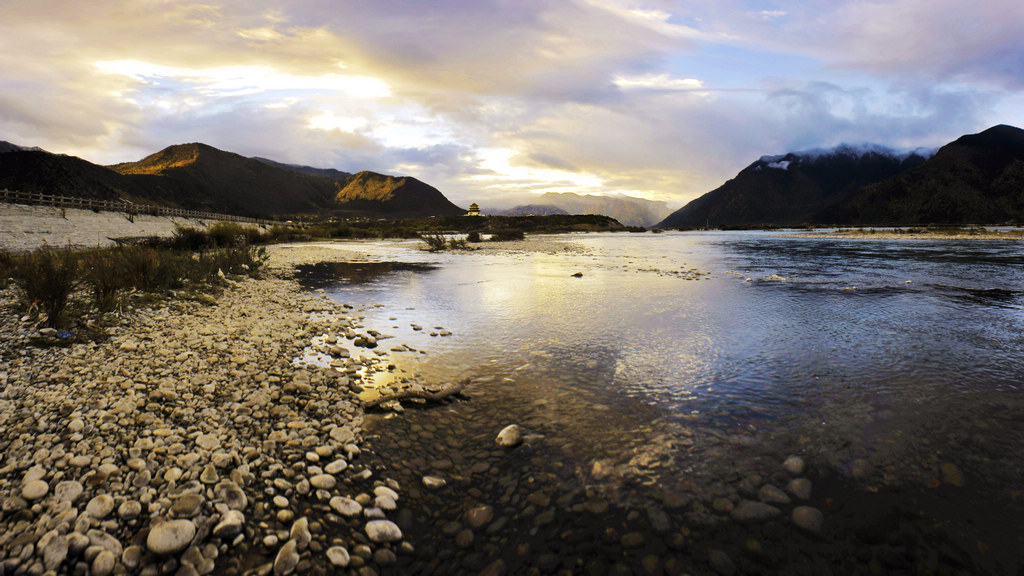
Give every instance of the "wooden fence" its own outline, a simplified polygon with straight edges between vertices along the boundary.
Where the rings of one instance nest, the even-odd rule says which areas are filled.
[[[123,212],[132,215],[148,215],[248,223],[262,226],[279,225],[284,223],[275,221],[239,216],[135,203],[125,200],[106,200],[90,198],[70,197],[31,192],[12,191],[4,189],[0,193],[0,202],[13,204],[38,205],[60,208],[74,208],[98,211]]]

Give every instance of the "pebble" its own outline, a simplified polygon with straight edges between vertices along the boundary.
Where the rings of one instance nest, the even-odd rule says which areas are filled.
[[[791,480],[787,486],[787,490],[795,497],[800,500],[809,500],[812,494],[812,484],[810,480],[803,478],[797,478],[792,480]]]
[[[771,485],[763,485],[758,492],[758,496],[761,501],[770,504],[788,504],[791,500],[782,490],[775,486]]]
[[[114,570],[117,560],[117,556],[112,552],[108,550],[104,550],[98,554],[93,560],[91,567],[91,576],[109,576]]]
[[[174,501],[169,510],[169,514],[175,518],[191,518],[198,515],[205,501],[204,497],[198,494],[184,494]]]
[[[804,473],[805,467],[805,462],[801,456],[791,455],[783,462],[783,466],[790,475],[795,476],[800,476]]]
[[[85,512],[95,519],[103,519],[110,515],[114,510],[115,504],[113,497],[108,494],[100,494],[92,499],[86,506]]]
[[[365,525],[365,531],[370,540],[376,543],[397,541],[402,539],[403,535],[399,527],[389,520],[372,520]]]
[[[334,546],[327,549],[326,554],[327,559],[333,566],[342,567],[348,567],[351,560],[348,550],[342,546]]]
[[[37,500],[44,497],[49,491],[49,487],[48,483],[42,480],[32,480],[24,484],[21,494],[24,499],[31,501]]]
[[[72,480],[59,482],[54,489],[54,496],[60,501],[64,501],[73,503],[80,497],[84,490],[84,488],[81,483]]]
[[[792,513],[792,520],[794,524],[802,529],[816,534],[821,532],[824,524],[824,514],[819,510],[809,506],[797,506]]]
[[[361,513],[363,508],[361,504],[353,499],[345,497],[334,497],[328,502],[331,508],[340,514],[350,517],[358,515]]]
[[[731,576],[736,573],[736,567],[730,556],[724,551],[717,549],[711,549],[708,553],[709,564],[716,573],[722,576]]]
[[[343,459],[338,459],[325,466],[324,471],[328,474],[338,474],[344,471],[348,466],[348,462]]]
[[[245,523],[245,516],[241,511],[232,509],[226,512],[222,515],[219,523],[212,529],[212,535],[218,538],[233,538],[243,531]]]
[[[439,477],[433,476],[425,476],[422,478],[422,482],[425,487],[432,489],[438,489],[444,487],[447,483],[445,479]]]
[[[741,500],[733,509],[730,514],[733,519],[739,522],[761,522],[775,517],[781,514],[781,510],[766,503],[748,500]]]
[[[289,540],[282,546],[277,555],[273,564],[273,572],[275,576],[283,576],[294,572],[300,561],[300,557],[298,549],[298,543],[294,540]]]
[[[466,512],[466,522],[471,528],[476,529],[480,528],[490,523],[494,517],[494,508],[491,506],[485,505],[483,506],[476,507]]]
[[[510,448],[515,447],[522,443],[523,439],[521,430],[518,425],[512,424],[502,429],[498,434],[495,440],[498,446],[505,448]]]
[[[173,554],[182,551],[190,544],[196,533],[196,525],[188,519],[167,521],[152,527],[146,541],[147,549],[154,554],[162,555]]]
[[[310,478],[309,481],[310,485],[317,489],[330,490],[336,486],[337,482],[336,478],[330,474],[319,474]]]

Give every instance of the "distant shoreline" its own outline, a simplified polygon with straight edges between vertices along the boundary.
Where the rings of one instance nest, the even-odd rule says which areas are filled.
[[[951,229],[947,228],[926,229],[912,228],[883,229],[867,228],[845,229],[840,228],[832,231],[822,232],[811,231],[781,234],[782,237],[821,238],[828,239],[903,240],[918,240],[922,239],[941,240],[1024,240],[1024,229],[1020,228],[1009,230],[991,230],[980,228]]]

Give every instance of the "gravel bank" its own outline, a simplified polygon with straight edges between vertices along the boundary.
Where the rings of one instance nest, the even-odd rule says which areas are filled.
[[[133,312],[108,331],[110,339],[61,347],[33,347],[34,328],[18,319],[12,287],[0,292],[0,574],[171,574],[324,572],[340,566],[368,574],[413,550],[388,515],[399,497],[399,485],[360,464],[362,412],[355,397],[363,365],[380,362],[377,354],[360,355],[335,345],[333,367],[294,364],[315,337],[331,333],[340,345],[365,333],[344,307],[303,291],[289,278],[293,263],[347,257],[350,253],[310,246],[274,248],[264,279],[232,281],[213,306],[172,298]]]

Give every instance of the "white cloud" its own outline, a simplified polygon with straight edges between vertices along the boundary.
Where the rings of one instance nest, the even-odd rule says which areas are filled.
[[[617,76],[613,79],[613,83],[620,88],[625,89],[652,89],[663,90],[696,91],[702,88],[703,84],[700,80],[692,78],[680,78],[671,76],[668,74],[655,74],[651,73],[640,76],[627,76],[623,75]]]

